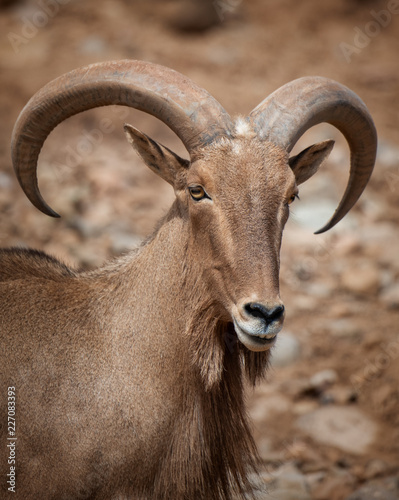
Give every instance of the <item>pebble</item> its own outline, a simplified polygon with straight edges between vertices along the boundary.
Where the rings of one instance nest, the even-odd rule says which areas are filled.
[[[367,483],[350,495],[344,499],[346,500],[398,500],[399,496],[399,476],[395,476],[382,480],[377,480]]]
[[[342,319],[350,317],[353,313],[353,308],[352,304],[345,303],[341,302],[333,304],[331,304],[329,308],[329,312],[331,316],[332,317],[336,319]]]
[[[8,174],[4,172],[0,172],[0,188],[3,189],[10,189],[14,181],[13,180]]]
[[[349,338],[347,339],[358,337],[361,333],[361,329],[357,323],[353,319],[345,318],[341,318],[336,320],[330,321],[327,327],[330,333],[334,336],[340,338]]]
[[[318,307],[319,302],[318,299],[313,296],[300,295],[296,295],[298,296],[295,296],[293,302],[290,306],[291,309],[295,309],[295,311],[310,311],[310,312],[314,310]]]
[[[399,149],[396,145],[385,140],[380,140],[378,144],[377,155],[377,161],[384,167],[395,167],[399,165]]]
[[[292,464],[288,463],[283,465],[279,470],[277,474],[276,484],[280,487],[287,489],[295,489],[299,491],[305,492],[307,488],[306,484],[306,480],[302,473]]]
[[[69,227],[73,228],[81,236],[86,239],[92,238],[100,233],[100,228],[89,222],[85,217],[81,217],[77,215],[75,215],[70,218],[69,223]]]
[[[388,307],[393,308],[398,308],[399,306],[399,283],[395,283],[384,289],[380,295],[380,297],[381,301],[385,303]]]
[[[323,481],[313,484],[312,493],[312,498],[320,500],[332,500],[345,498],[346,495],[353,491],[356,481],[356,480],[347,470],[334,467],[333,469],[328,471],[328,474]]]
[[[282,463],[284,460],[284,452],[274,450],[271,439],[267,437],[261,437],[257,442],[257,447],[260,458],[262,462],[267,464],[274,463]]]
[[[281,385],[281,390],[290,396],[295,400],[300,398],[310,390],[311,390],[311,386],[308,378],[304,377],[297,377],[284,381]]]
[[[334,384],[338,379],[338,375],[336,371],[331,369],[327,369],[320,371],[313,375],[310,379],[310,383],[313,388],[319,391],[323,391],[328,387]]]
[[[318,471],[314,472],[311,472],[306,474],[306,480],[311,492],[315,490],[325,479],[327,476],[327,472],[323,471]]]
[[[275,477],[269,487],[269,498],[275,500],[311,500],[309,489],[307,483],[306,478],[292,463],[286,463],[274,473]]]
[[[101,54],[106,51],[107,47],[107,43],[105,39],[97,36],[91,36],[82,40],[78,48],[79,52],[86,55],[92,55]]]
[[[344,405],[351,402],[355,401],[357,396],[353,388],[349,387],[345,387],[339,386],[341,387],[333,387],[326,392],[325,395],[327,399],[337,404]]]
[[[286,397],[282,395],[276,394],[266,397],[261,397],[255,400],[251,406],[249,412],[252,420],[256,423],[261,423],[269,419],[274,418],[280,413],[286,413],[291,410],[292,404],[290,400]]]
[[[388,466],[386,462],[380,459],[373,459],[367,464],[363,475],[365,479],[373,479],[384,474],[388,471]]]
[[[361,412],[358,408],[351,406],[326,406],[304,415],[300,416],[297,420],[296,425],[318,443],[336,447],[343,451],[358,455],[364,453],[367,449],[376,439],[378,427],[372,420]]]
[[[295,220],[308,229],[315,231],[324,226],[336,209],[336,201],[325,199],[321,199],[319,195],[318,198],[313,200],[309,198],[309,201],[303,201],[294,208]],[[355,216],[353,212],[350,212],[336,227],[337,234],[344,232],[351,228],[355,222]],[[301,199],[306,200],[306,197],[301,194]]]
[[[303,291],[308,294],[315,297],[320,298],[330,298],[332,293],[333,287],[332,283],[320,282],[318,283],[310,281],[303,284]]]
[[[319,406],[318,402],[313,400],[306,400],[304,401],[300,401],[295,404],[293,408],[293,410],[294,414],[298,416],[307,414],[312,412],[316,410]]]
[[[271,365],[275,367],[284,367],[288,366],[292,364],[299,359],[301,352],[300,344],[296,337],[292,334],[286,331],[284,331],[279,335],[275,346],[272,351],[271,361]]]

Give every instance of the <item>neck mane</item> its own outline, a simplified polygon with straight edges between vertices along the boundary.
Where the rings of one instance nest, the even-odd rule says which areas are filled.
[[[202,270],[189,251],[187,224],[173,206],[156,231],[142,248],[99,271],[108,274],[124,272],[124,283],[131,283],[127,273],[132,277],[141,270],[143,281],[147,270],[162,268],[162,279],[153,281],[154,277],[140,286],[153,286],[152,296],[167,297],[168,312],[165,311],[165,330],[169,330],[179,337],[180,353],[176,355],[175,365],[185,366],[179,385],[180,412],[176,417],[164,457],[162,457],[152,492],[154,498],[161,498],[165,500],[231,500],[234,494],[241,498],[248,498],[251,490],[248,474],[257,470],[258,457],[245,410],[243,385],[246,375],[252,385],[265,374],[270,352],[251,352],[239,343],[232,324],[221,320],[221,307],[201,278]],[[170,311],[179,311],[173,317]],[[144,271],[142,260],[146,262]]]
[[[244,401],[243,385],[245,371],[253,383],[263,375],[267,365],[268,355],[264,353],[250,353],[239,346],[231,324],[220,323],[211,308],[199,311],[200,319],[196,328],[188,325],[186,333],[189,338],[188,344],[192,357],[193,378],[184,385],[183,415],[176,423],[165,460],[156,481],[156,491],[160,498],[171,499],[204,499],[231,500],[235,494],[234,498],[250,499],[252,488],[248,478],[248,474],[257,472],[259,461],[256,448],[248,422]]]

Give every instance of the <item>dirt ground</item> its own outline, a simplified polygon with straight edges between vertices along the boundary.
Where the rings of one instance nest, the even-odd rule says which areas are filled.
[[[25,0],[0,9],[0,246],[23,245],[42,249],[77,267],[92,268],[138,244],[165,212],[173,199],[172,189],[141,164],[124,139],[122,124],[128,121],[183,155],[183,146],[163,124],[141,113],[112,107],[91,111],[72,118],[53,131],[41,154],[39,174],[41,190],[46,200],[63,217],[55,221],[38,212],[25,198],[14,178],[9,151],[12,127],[22,107],[41,86],[64,72],[93,62],[127,58],[147,60],[175,68],[206,88],[232,115],[246,114],[271,92],[290,80],[310,74],[332,78],[350,87],[365,101],[376,123],[380,144],[375,172],[361,200],[343,222],[324,236],[312,235],[332,213],[344,189],[348,170],[347,147],[339,133],[327,125],[314,128],[300,141],[302,148],[326,137],[336,138],[336,147],[322,171],[304,186],[285,232],[282,252],[281,293],[288,313],[281,337],[281,349],[266,381],[253,393],[248,390],[248,401],[265,472],[262,478],[278,491],[280,479],[293,474],[303,485],[306,496],[271,496],[283,499],[344,500],[365,484],[391,477],[399,481],[399,174],[399,7],[391,0],[374,1],[348,0],[301,0],[216,0],[213,6],[217,14],[217,24],[206,31],[177,30],[183,11],[194,7],[188,1],[162,0],[62,0]],[[99,124],[102,118],[110,118],[113,126],[101,131]]]

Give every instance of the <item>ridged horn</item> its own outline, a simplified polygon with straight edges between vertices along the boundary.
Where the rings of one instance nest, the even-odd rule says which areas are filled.
[[[40,151],[46,138],[57,125],[69,117],[85,110],[108,105],[125,105],[149,113],[162,121],[172,129],[182,141],[193,158],[197,149],[223,135],[230,135],[233,127],[230,117],[220,104],[207,92],[193,83],[190,79],[177,72],[159,65],[140,61],[122,60],[95,64],[69,72],[50,82],[33,96],[22,111],[14,127],[12,139],[12,156],[14,168],[20,184],[26,195],[37,208],[46,214],[59,217],[42,198],[37,184],[37,163]]]
[[[299,138],[311,127],[323,122],[330,123],[342,132],[349,144],[351,155],[351,161],[349,179],[345,192],[333,216],[316,234],[326,231],[331,228],[344,217],[357,201],[365,188],[373,170],[375,161],[377,145],[377,135],[373,121],[365,105],[357,95],[346,87],[332,80],[321,77],[305,77],[293,81],[283,86],[273,93],[258,105],[249,115],[249,120],[260,138],[267,140],[280,146],[290,152]]]

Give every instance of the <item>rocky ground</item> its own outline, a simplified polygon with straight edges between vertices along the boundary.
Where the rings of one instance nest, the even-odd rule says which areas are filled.
[[[194,4],[175,1],[73,0],[54,3],[25,0],[0,10],[0,245],[25,245],[41,248],[75,266],[90,268],[135,246],[148,233],[173,200],[172,189],[143,166],[125,142],[121,124],[127,120],[183,155],[183,147],[163,125],[139,112],[111,108],[92,111],[70,119],[53,132],[42,152],[39,173],[41,189],[46,199],[62,216],[61,220],[49,219],[35,210],[23,196],[13,176],[9,151],[12,125],[29,97],[49,80],[73,68],[97,61],[126,58],[144,59],[170,66],[188,75],[214,95],[233,114],[246,114],[274,89],[299,76],[316,74],[336,79],[356,91],[367,104],[375,120],[380,142],[375,172],[365,194],[347,218],[330,232],[317,236],[311,234],[329,218],[339,200],[347,179],[348,161],[345,140],[330,126],[320,126],[308,132],[297,149],[332,136],[338,142],[322,171],[302,187],[285,232],[282,252],[281,289],[287,312],[286,326],[273,353],[273,365],[267,380],[252,393],[248,389],[248,401],[264,469],[261,479],[270,495],[260,491],[258,497],[285,500],[388,500],[399,499],[399,147],[397,143],[399,128],[398,15],[389,1],[329,0],[322,2],[283,0],[218,0],[213,3],[218,19],[211,29],[193,32],[179,29],[181,18]],[[103,130],[98,126],[102,118],[109,118],[114,126]]]

